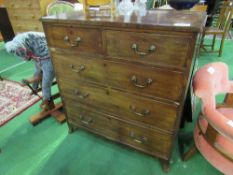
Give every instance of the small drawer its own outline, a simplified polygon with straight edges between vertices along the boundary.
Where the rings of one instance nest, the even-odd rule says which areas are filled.
[[[100,113],[94,113],[82,108],[78,108],[70,105],[66,105],[66,109],[69,123],[72,125],[83,128],[103,136],[107,138],[124,144],[147,153],[153,155],[166,159],[169,159],[170,155],[173,135],[166,134],[158,131],[143,127],[138,126],[119,120],[107,115]]]
[[[91,107],[96,110],[104,112],[125,120],[132,121],[137,123],[150,125],[151,127],[159,129],[165,131],[172,134],[175,130],[178,119],[177,118],[177,113],[179,106],[174,105],[142,97],[138,96],[134,96],[130,94],[119,91],[113,89],[96,86],[79,82],[75,83],[75,81],[59,80],[59,86],[62,97],[66,102],[72,102],[73,104]]]
[[[186,62],[188,51],[190,48],[189,44],[192,38],[190,36],[170,34],[160,33],[144,33],[116,31],[105,31],[106,45],[106,51],[108,56],[120,59],[123,59],[131,61],[138,62],[146,64],[175,67],[183,68],[186,67]]]
[[[57,26],[53,25],[46,29],[47,30],[48,42],[50,47],[56,47],[64,49],[69,49],[75,51],[79,53],[91,53],[100,54],[103,52],[102,45],[102,36],[100,30],[96,29],[88,28],[83,28],[68,26]]]
[[[57,76],[57,78],[64,79],[68,78],[72,81],[86,81],[110,87],[139,95],[155,98],[161,98],[179,102],[183,93],[183,87],[185,79],[183,73],[159,68],[144,67],[139,65],[129,64],[98,59],[76,56],[74,54],[66,52],[61,53],[60,52],[52,52],[53,62]]]

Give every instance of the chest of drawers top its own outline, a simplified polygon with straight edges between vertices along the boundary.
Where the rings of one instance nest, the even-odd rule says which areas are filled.
[[[65,24],[74,25],[76,24],[85,26],[108,27],[132,28],[137,29],[143,29],[154,30],[152,29],[171,31],[196,32],[200,32],[202,30],[206,20],[206,14],[198,12],[190,11],[184,11],[162,10],[149,10],[146,14],[142,16],[138,13],[134,12],[131,16],[117,15],[119,14],[100,16],[96,15],[89,16],[84,14],[80,11],[66,14],[60,14],[52,16],[43,17],[42,20],[45,23],[49,22],[50,23],[56,23],[59,21],[60,24]]]

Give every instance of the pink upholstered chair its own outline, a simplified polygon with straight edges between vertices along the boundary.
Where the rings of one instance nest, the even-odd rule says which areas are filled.
[[[200,115],[197,121],[194,131],[194,138],[195,144],[197,148],[205,158],[208,162],[218,169],[218,170],[227,175],[233,175],[233,104],[229,108],[229,104],[218,107],[216,104],[215,97],[217,94],[224,93],[233,93],[233,81],[228,80],[228,68],[226,64],[221,62],[217,62],[213,63],[210,63],[199,69],[196,73],[193,79],[193,90],[195,95],[201,99],[202,103],[202,115]]]

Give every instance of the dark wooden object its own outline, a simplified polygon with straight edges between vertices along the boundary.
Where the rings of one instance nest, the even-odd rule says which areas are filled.
[[[218,35],[221,39],[221,40],[219,48],[216,52],[218,52],[218,55],[221,56],[223,51],[224,43],[226,37],[229,32],[231,25],[232,22],[233,6],[230,6],[231,1],[225,1],[221,10],[219,18],[218,18],[216,26],[214,27],[205,28],[202,40],[201,47],[202,48],[206,51],[209,51],[205,48],[207,47],[211,47],[210,53],[211,52],[213,52],[216,50],[214,49],[215,45],[215,41]],[[208,35],[212,36],[212,40],[211,44],[205,44],[204,41],[204,37],[206,36]]]
[[[128,18],[121,16],[92,16],[90,13],[85,15],[80,12],[76,12],[65,15],[59,15],[51,17],[45,17],[42,19],[44,28],[46,34],[59,87],[66,113],[68,125],[71,131],[77,128],[82,128],[89,131],[157,157],[161,159],[166,172],[169,168],[169,163],[182,115],[186,116],[190,114],[183,113],[184,109],[184,105],[189,87],[195,60],[195,53],[198,49],[199,45],[199,35],[205,25],[206,15],[198,12],[185,12],[157,10],[155,11],[148,11],[145,17],[135,13]]]
[[[206,0],[205,3],[206,6],[207,4],[207,11],[208,17],[207,21],[206,26],[210,27],[212,24],[214,14],[215,15],[217,8],[219,5],[220,0]]]
[[[64,112],[61,111],[63,107],[63,104],[61,103],[57,103],[59,104],[55,104],[55,108],[51,110],[47,111],[43,111],[36,114],[32,116],[29,120],[33,125],[35,125],[42,121],[43,120],[49,117],[50,116],[54,117],[59,123],[61,123],[65,122],[66,119],[65,116]],[[54,100],[60,97],[60,95],[61,94],[57,93],[53,95],[52,94],[52,99]],[[55,81],[51,84],[54,85],[58,83]],[[38,90],[38,92],[42,90],[40,87]],[[39,94],[38,96],[40,97]]]
[[[5,7],[1,7],[0,5],[0,31],[4,41],[5,42],[9,41],[13,39],[15,35],[9,19],[6,8]]]
[[[59,123],[63,123],[65,120],[65,114],[63,112],[59,111],[63,106],[62,103],[59,103],[55,105],[55,108],[49,111],[44,111],[36,114],[29,119],[30,122],[34,125],[38,124],[40,122],[44,119],[50,116],[54,117]]]

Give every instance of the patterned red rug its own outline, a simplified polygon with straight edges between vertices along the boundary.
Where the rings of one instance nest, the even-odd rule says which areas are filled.
[[[29,94],[31,93],[31,91],[27,86],[23,87],[17,82],[6,80],[2,80],[4,81],[0,81],[0,126],[1,126],[16,116],[29,107],[35,103],[41,99],[37,96]]]

